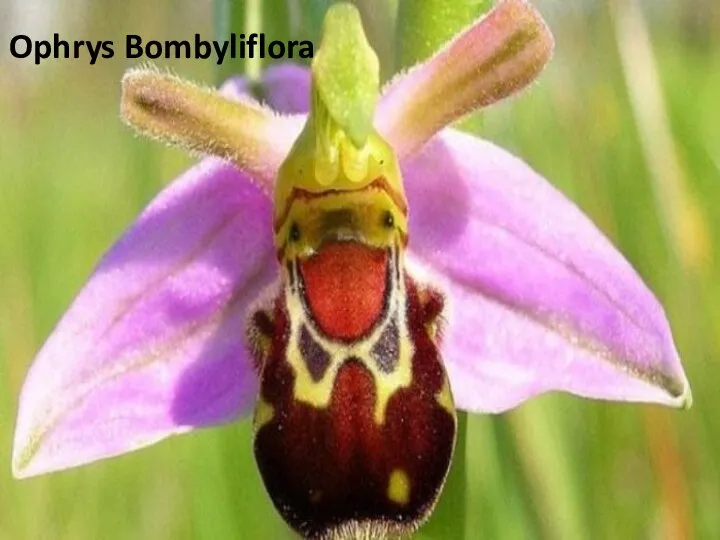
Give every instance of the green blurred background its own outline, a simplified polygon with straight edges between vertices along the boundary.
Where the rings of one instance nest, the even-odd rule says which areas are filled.
[[[421,538],[460,538],[464,521],[466,539],[720,539],[720,271],[720,3],[715,0],[579,2],[537,0],[557,37],[557,55],[538,83],[519,98],[493,108],[468,126],[520,155],[576,201],[616,243],[664,303],[694,391],[695,405],[689,412],[589,401],[563,395],[542,396],[506,415],[470,418],[467,444],[465,512],[446,502]],[[191,162],[183,153],[135,137],[118,119],[119,79],[133,61],[124,59],[117,46],[128,32],[159,40],[213,34],[213,6],[209,0],[130,0],[120,3],[73,0],[0,0],[0,349],[0,539],[168,539],[291,538],[266,498],[251,456],[250,429],[248,421],[178,437],[130,455],[59,474],[22,481],[11,479],[9,462],[17,397],[26,371],[37,350],[105,250],[156,192]],[[117,57],[89,66],[87,60],[51,60],[39,65],[9,57],[8,39],[19,32],[46,39],[56,31],[65,39],[114,39]],[[265,0],[265,32],[315,37],[326,1]],[[395,3],[363,1],[372,39],[391,73]],[[219,76],[211,61],[159,61],[184,76],[212,84]]]

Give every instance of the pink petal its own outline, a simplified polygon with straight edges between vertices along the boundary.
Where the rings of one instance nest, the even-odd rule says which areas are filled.
[[[378,129],[392,145],[401,159],[415,152],[437,132],[462,117],[520,91],[534,80],[552,56],[554,42],[551,34],[540,15],[527,0],[503,0],[485,16],[457,36],[444,48],[429,59],[394,80],[384,92],[375,116]]]
[[[263,101],[275,111],[285,114],[304,114],[309,111],[311,76],[310,70],[306,67],[290,63],[284,63],[271,66],[263,72],[260,92]],[[226,97],[239,99],[250,97],[250,88],[245,77],[236,76],[225,80],[219,91]]]
[[[305,113],[309,112],[311,76],[309,69],[295,64],[287,63],[269,67],[263,74],[263,97],[269,106],[275,110],[287,114],[294,114]]]
[[[524,163],[490,143],[447,129],[417,156],[403,165],[411,214],[410,235],[411,261],[417,272],[427,271],[448,292],[450,304],[443,351],[458,406],[476,412],[499,412],[515,406],[534,395],[551,390],[562,390],[593,398],[661,403],[676,406],[690,405],[690,391],[662,308],[630,265],[579,209]]]
[[[251,98],[250,86],[249,86],[247,78],[243,76],[234,76],[225,80],[218,89],[219,93],[227,98],[238,100]]]
[[[245,177],[230,166],[209,158],[183,175],[160,194],[104,258],[43,347],[29,372],[21,394],[12,465],[16,476],[28,476],[69,467],[133,450],[191,428],[230,420],[248,412],[256,395],[256,378],[244,342],[245,313],[260,291],[275,279],[276,267],[270,230],[271,208],[268,198]]]

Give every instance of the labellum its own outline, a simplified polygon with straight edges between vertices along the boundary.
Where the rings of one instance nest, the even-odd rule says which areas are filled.
[[[408,210],[399,168],[392,149],[371,127],[373,108],[360,99],[354,116],[336,115],[318,87],[333,65],[332,51],[346,47],[364,51],[371,84],[366,94],[371,101],[377,91],[377,60],[365,41],[356,11],[340,4],[329,11],[326,25],[353,30],[336,35],[326,26],[325,39],[336,38],[335,48],[317,58],[314,67],[313,108],[303,132],[279,172],[275,193],[275,245],[282,270],[280,288],[269,304],[260,306],[250,319],[248,334],[262,385],[254,416],[256,460],[270,497],[287,523],[308,538],[388,537],[411,533],[427,518],[438,498],[450,464],[455,439],[456,417],[448,380],[438,348],[438,324],[444,300],[436,290],[415,281],[405,270]]]

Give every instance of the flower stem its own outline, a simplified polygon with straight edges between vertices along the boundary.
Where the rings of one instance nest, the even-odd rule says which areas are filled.
[[[246,0],[245,11],[245,22],[244,26],[245,34],[249,35],[253,33],[260,33],[262,29],[262,0]],[[262,68],[262,61],[259,57],[255,58],[246,59],[245,64],[245,75],[252,81],[258,81]]]
[[[397,41],[396,52],[396,66],[398,70],[405,69],[429,57],[461,30],[492,7],[492,0],[455,0],[451,2],[447,0],[424,0],[420,3],[416,0],[399,0],[396,37]]]

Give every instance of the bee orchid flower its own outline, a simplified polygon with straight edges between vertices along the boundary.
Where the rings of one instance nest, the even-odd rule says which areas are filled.
[[[551,56],[554,40],[538,12],[524,0],[504,0],[427,60],[399,75],[380,93],[377,59],[366,41],[355,9],[338,3],[328,11],[321,45],[310,70],[292,66],[274,67],[263,74],[265,106],[248,97],[245,80],[230,80],[218,93],[152,69],[131,70],[123,80],[122,117],[138,131],[208,157],[176,179],[156,197],[104,257],[40,351],[27,376],[20,399],[13,455],[13,474],[24,477],[60,470],[139,449],[175,434],[255,414],[255,454],[269,494],[288,523],[309,538],[351,537],[350,529],[404,533],[415,529],[432,510],[447,472],[455,436],[455,408],[475,413],[499,413],[547,391],[564,391],[590,398],[689,406],[692,397],[662,307],[631,266],[580,210],[525,163],[493,144],[449,127],[455,120],[516,93],[533,82]]]

